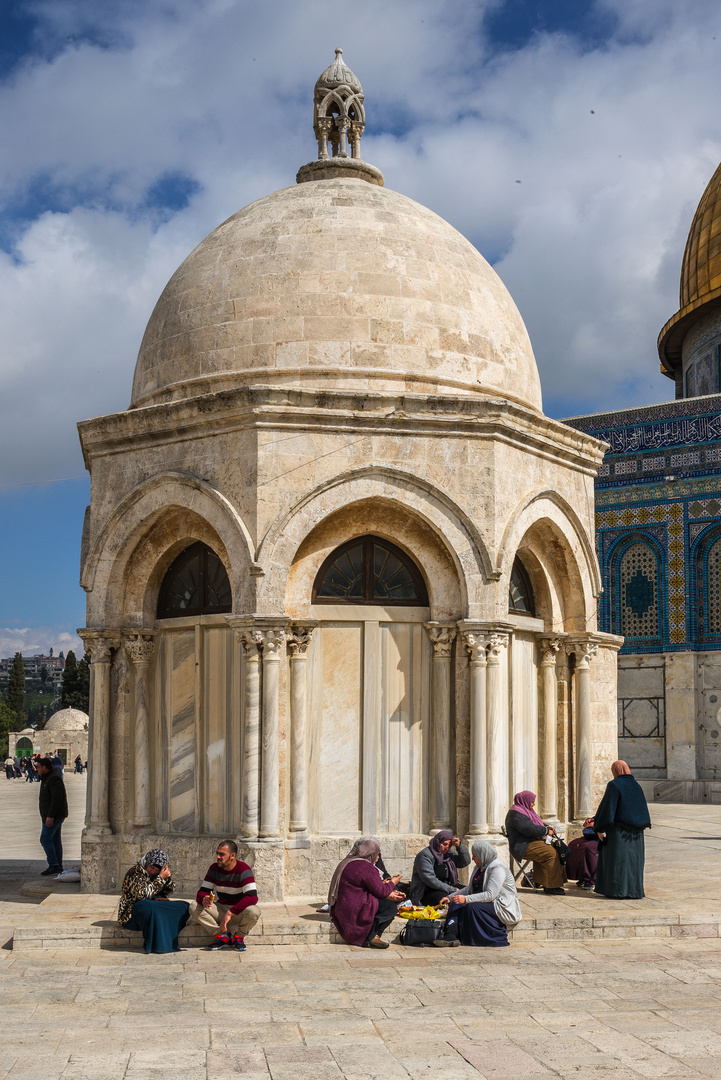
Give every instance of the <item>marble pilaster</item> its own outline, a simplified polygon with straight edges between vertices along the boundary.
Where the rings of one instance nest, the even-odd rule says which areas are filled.
[[[259,830],[260,742],[260,653],[259,648],[262,638],[261,631],[248,626],[234,629],[234,633],[243,650],[244,681],[243,724],[243,754],[242,771],[243,775],[241,833],[247,839],[257,839]]]
[[[279,838],[279,691],[280,659],[285,639],[285,632],[283,626],[265,627],[261,630],[261,645],[263,656],[261,747],[260,824],[259,835],[261,839],[274,840]]]
[[[432,768],[432,796],[431,827],[433,831],[451,827],[451,796],[452,788],[451,765],[452,736],[451,727],[451,659],[453,643],[457,632],[454,625],[429,622],[426,626],[433,648],[431,685],[433,729],[431,746]]]
[[[113,652],[119,647],[120,641],[117,635],[104,631],[83,630],[78,632],[84,644],[90,667],[89,740],[89,784],[87,803],[85,836],[90,840],[111,834],[109,818],[109,779],[111,710],[110,677]]]
[[[506,735],[508,726],[508,719],[503,690],[501,666],[501,656],[508,643],[508,635],[504,633],[489,633],[488,640],[486,689],[487,741],[486,761],[487,789],[487,811],[489,832],[499,835],[505,816],[504,802],[507,796],[508,768]]]
[[[308,839],[307,818],[307,769],[306,762],[307,726],[307,656],[315,623],[291,624],[287,634],[287,646],[290,652],[290,710],[291,728],[290,751],[290,816],[289,831],[297,841],[303,841]]]
[[[151,803],[150,780],[151,774],[150,751],[150,667],[155,648],[154,636],[152,632],[141,631],[124,634],[124,645],[132,663],[134,678],[134,828],[146,830],[151,827]]]
[[[591,745],[591,706],[590,663],[599,645],[588,640],[576,640],[569,643],[569,647],[574,651],[576,659],[575,670],[575,704],[576,712],[575,751],[575,794],[574,817],[575,821],[581,821],[592,814]]]
[[[558,741],[558,689],[556,671],[557,655],[561,645],[561,638],[539,637],[538,644],[541,655],[541,673],[543,712],[543,728],[540,761],[540,815],[551,824],[558,825],[558,779],[557,775]]]
[[[470,655],[470,777],[469,820],[468,837],[480,836],[488,833],[486,760],[487,724],[486,705],[487,685],[487,657],[488,635],[482,632],[468,630],[463,632],[463,642]]]

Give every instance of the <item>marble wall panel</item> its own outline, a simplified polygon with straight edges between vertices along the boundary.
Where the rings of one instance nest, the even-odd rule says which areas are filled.
[[[202,632],[203,745],[205,780],[202,803],[203,809],[203,829],[209,832],[221,832],[230,830],[230,790],[229,775],[232,765],[239,769],[239,762],[230,763],[230,735],[232,704],[232,660],[233,638],[231,629],[207,627]]]
[[[511,785],[511,794],[521,790],[538,791],[538,670],[537,649],[533,635],[516,632],[510,640],[510,666],[511,680],[510,691]]]
[[[430,643],[423,625],[386,623],[380,626],[381,674],[381,738],[382,780],[379,793],[378,830],[383,833],[417,833],[426,829],[428,772],[424,749],[429,740],[428,732],[430,689]]]
[[[170,784],[169,815],[172,831],[177,832],[196,832],[199,827],[196,769],[196,635],[193,629],[170,634],[170,655],[171,675],[165,707],[169,730],[170,766],[169,770]]]
[[[311,830],[331,835],[360,830],[361,754],[362,724],[363,656],[362,623],[330,623],[317,628],[314,634],[309,664],[310,707],[308,721],[310,740],[310,785],[309,814]]]

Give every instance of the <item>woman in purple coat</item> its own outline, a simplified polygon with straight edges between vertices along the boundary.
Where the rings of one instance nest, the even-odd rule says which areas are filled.
[[[375,840],[366,840],[359,843],[357,855],[342,860],[336,868],[330,886],[328,898],[331,919],[338,932],[348,944],[359,946],[384,949],[390,946],[380,937],[397,913],[397,904],[404,896],[396,890],[400,875],[383,881],[375,868],[375,864],[380,854],[380,847]]]

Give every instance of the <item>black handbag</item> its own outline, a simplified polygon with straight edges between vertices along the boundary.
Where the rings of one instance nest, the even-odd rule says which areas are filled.
[[[559,838],[553,838],[552,844],[558,853],[561,865],[565,866],[569,856],[569,847],[564,841]]]
[[[405,946],[431,946],[436,939],[442,936],[445,923],[443,919],[409,919],[399,936],[400,943]]]

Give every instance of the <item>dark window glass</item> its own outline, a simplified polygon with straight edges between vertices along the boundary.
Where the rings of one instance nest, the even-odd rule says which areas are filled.
[[[201,542],[196,542],[182,552],[174,561],[166,573],[160,590],[157,613],[158,618],[168,618],[230,612],[232,605],[231,588],[225,567],[214,551]]]
[[[535,615],[535,603],[531,583],[525,568],[520,560],[516,557],[512,570],[509,591],[509,612],[516,613]]]
[[[374,603],[428,606],[427,591],[420,571],[408,556],[390,542],[371,536],[366,536],[352,540],[335,551],[324,563],[317,576],[313,591],[313,602],[323,603],[336,602],[367,604]]]

